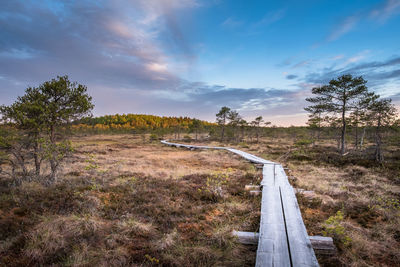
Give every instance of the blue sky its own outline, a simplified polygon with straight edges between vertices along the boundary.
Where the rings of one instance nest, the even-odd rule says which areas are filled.
[[[58,75],[69,75],[71,80],[87,85],[96,105],[94,115],[121,113],[142,113],[160,115],[190,116],[213,121],[220,107],[228,106],[239,111],[245,118],[250,120],[259,115],[277,125],[303,125],[308,118],[303,109],[307,104],[304,99],[310,95],[311,88],[327,82],[331,79],[345,73],[360,75],[367,79],[369,88],[385,97],[391,97],[397,106],[400,102],[400,0],[311,1],[167,0],[40,1],[2,0],[0,4],[0,104],[10,104],[29,86],[35,86]]]

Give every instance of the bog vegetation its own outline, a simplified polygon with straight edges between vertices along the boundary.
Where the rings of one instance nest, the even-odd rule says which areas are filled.
[[[324,235],[333,237],[338,248],[338,255],[319,258],[321,265],[344,265],[355,266],[370,265],[393,266],[399,263],[400,185],[400,125],[397,112],[390,99],[385,99],[367,89],[367,83],[363,78],[344,75],[314,89],[305,109],[309,114],[308,126],[279,128],[259,116],[248,122],[237,111],[225,106],[218,111],[215,123],[184,117],[161,117],[149,115],[126,114],[95,117],[90,116],[93,104],[85,86],[69,80],[67,76],[58,77],[35,88],[30,88],[10,106],[1,106],[0,147],[0,265],[13,266],[32,265],[89,266],[100,265],[233,266],[254,265],[255,248],[241,245],[230,234],[232,230],[258,231],[260,199],[249,196],[243,189],[246,184],[259,183],[262,174],[255,167],[220,151],[195,152],[178,150],[162,146],[158,141],[163,138],[219,146],[229,145],[286,165],[291,169],[291,183],[296,187],[315,192],[311,196],[301,193],[297,195],[309,235]]]

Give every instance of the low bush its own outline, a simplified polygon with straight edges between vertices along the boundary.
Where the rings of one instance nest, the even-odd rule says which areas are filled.
[[[328,218],[324,223],[323,228],[324,226],[323,235],[326,236],[330,236],[334,238],[335,243],[338,247],[342,249],[351,245],[352,239],[347,235],[345,227],[342,225],[344,218],[342,211],[338,211],[336,214]]]

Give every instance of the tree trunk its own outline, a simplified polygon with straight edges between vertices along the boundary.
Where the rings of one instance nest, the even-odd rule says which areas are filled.
[[[41,162],[39,158],[39,145],[36,139],[34,146],[34,153],[33,157],[34,156],[35,170],[35,174],[38,178],[40,176]]]
[[[336,133],[337,146],[337,150],[340,151],[341,141],[341,137],[339,133]]]
[[[340,151],[341,155],[344,155],[345,153],[345,139],[346,129],[345,112],[345,108],[343,108],[342,113],[342,123],[341,140],[341,147]]]
[[[25,165],[25,161],[23,157],[21,155],[19,159],[20,166],[22,170],[23,177],[27,177],[29,172],[28,171],[28,170]]]
[[[15,149],[13,149],[11,153],[12,153],[14,157],[16,162],[15,161],[15,166],[19,166],[21,168],[23,176],[26,177],[28,175],[28,171],[25,165],[25,160],[23,155],[22,154],[22,149],[23,148],[19,147]]]
[[[57,156],[56,146],[55,133],[55,129],[53,125],[50,128],[50,140],[51,152],[50,161],[49,159],[51,169],[50,180],[49,182],[52,183],[56,181],[57,164],[56,160]]]
[[[317,133],[317,140],[319,143],[321,131],[321,115],[319,112],[318,118]]]
[[[312,128],[310,132],[311,132],[310,136],[311,134],[312,146],[313,147],[315,147],[315,142],[316,144],[315,139],[315,137],[316,135],[314,130]]]
[[[359,140],[358,131],[358,126],[356,123],[355,130],[355,149],[358,150],[359,146],[359,142],[358,138]]]
[[[366,127],[363,127],[363,131],[361,136],[360,139],[360,149],[362,149],[364,141],[364,139],[366,131]]]
[[[379,116],[378,120],[378,124],[376,128],[375,137],[376,145],[375,156],[375,160],[380,163],[382,163],[384,159],[383,156],[383,154],[381,148],[382,141],[380,133],[381,122],[381,118]]]
[[[259,143],[259,126],[257,126],[256,131],[256,135],[257,143]]]

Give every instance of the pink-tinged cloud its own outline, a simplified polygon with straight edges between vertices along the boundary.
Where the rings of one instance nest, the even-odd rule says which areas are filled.
[[[305,60],[303,61],[302,61],[294,65],[292,68],[298,68],[306,66],[310,64],[312,62],[309,60]]]
[[[349,64],[356,63],[366,58],[369,53],[370,55],[371,51],[369,50],[365,50],[351,57],[346,60],[345,64]]]
[[[345,57],[344,56],[343,54],[339,54],[341,55],[337,55],[330,58],[332,60],[339,60]]]

